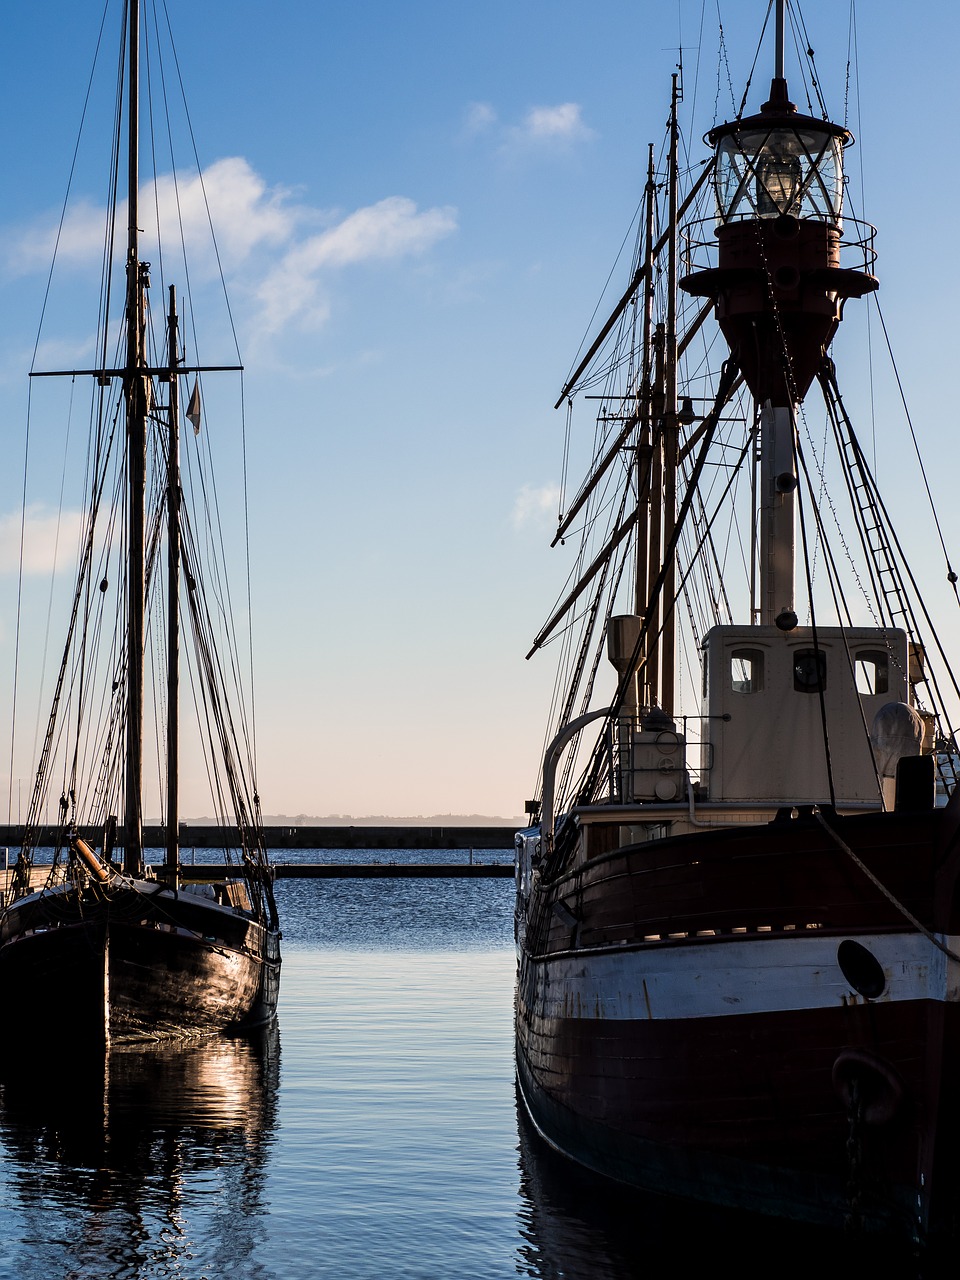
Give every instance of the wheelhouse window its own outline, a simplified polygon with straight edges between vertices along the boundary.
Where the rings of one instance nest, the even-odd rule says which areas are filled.
[[[763,689],[764,675],[764,653],[760,650],[743,648],[731,650],[731,688],[734,693],[743,694],[755,693]]]
[[[816,693],[826,689],[826,653],[821,650],[797,650],[794,656],[794,690],[807,693]]]
[[[884,651],[862,651],[856,654],[855,661],[856,683],[858,692],[862,695],[884,694],[889,692],[889,655]]]

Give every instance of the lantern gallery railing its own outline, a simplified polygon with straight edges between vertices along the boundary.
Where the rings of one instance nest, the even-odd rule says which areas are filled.
[[[786,233],[801,223],[820,222],[836,233],[836,243],[846,267],[872,274],[876,260],[875,238],[877,230],[871,224],[852,217],[836,218],[831,215],[816,216],[806,212],[801,220],[789,214],[780,214],[778,220]],[[691,272],[706,270],[715,265],[717,249],[716,232],[719,226],[740,225],[759,222],[756,213],[746,207],[741,213],[736,214],[719,224],[715,216],[687,222],[682,229],[681,254],[685,270]]]

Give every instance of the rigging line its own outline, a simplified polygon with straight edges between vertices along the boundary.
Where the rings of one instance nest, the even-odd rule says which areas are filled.
[[[150,152],[153,175],[153,192],[154,210],[157,226],[157,239],[156,243],[161,287],[165,284],[164,274],[163,247],[164,238],[161,231],[158,184],[157,178],[158,172],[156,149],[156,131],[154,121],[154,97],[152,79],[152,60],[150,54],[150,23],[145,21],[142,25],[145,49],[146,99],[149,122],[148,134],[150,145]],[[161,61],[161,93],[166,109],[166,101],[163,89],[162,66]],[[156,19],[156,10],[154,6],[153,12],[155,25]],[[176,175],[174,171],[174,182],[176,185]]]
[[[828,582],[836,614],[842,628],[842,639],[847,660],[848,670],[852,683],[856,685],[856,665],[848,642],[847,629],[854,626],[829,544],[826,539],[821,512],[815,498],[811,475],[802,451],[798,448],[798,460],[811,502],[814,519],[823,547]],[[859,714],[865,741],[871,756],[879,795],[883,794],[882,782],[877,767],[873,745],[862,699],[858,699]],[[892,646],[883,627],[885,648],[893,655]],[[846,613],[846,624],[842,621]]]
[[[239,753],[239,742],[234,723],[218,650],[213,640],[212,622],[205,596],[196,587],[187,593],[198,657],[204,672],[204,685],[209,691],[217,734],[220,743],[224,770],[234,803],[234,813],[243,838],[251,796],[244,797],[244,792],[249,790],[249,783],[238,765]],[[191,537],[189,544],[191,556],[194,544]]]
[[[643,407],[629,416],[624,426],[618,433],[599,461],[595,461],[594,466],[566,514],[561,513],[557,531],[550,545],[554,546],[564,538],[579,513],[612,463],[617,459],[639,422],[644,421],[644,415],[647,411],[648,387],[641,388]]]
[[[643,203],[641,200],[634,212],[595,305],[594,311],[587,322],[581,341],[570,367],[572,369],[584,346],[600,308],[607,289],[616,271],[633,228],[639,221]],[[570,377],[568,372],[567,388],[571,388],[575,377]],[[565,397],[561,395],[558,405]]]
[[[733,85],[728,52],[726,46],[719,0],[716,1],[718,24],[718,42],[717,81],[714,108],[714,125],[719,120],[719,101],[721,90],[721,68],[726,71],[728,91],[730,96],[732,112],[736,110],[736,99]]]
[[[61,528],[66,481],[76,378],[70,380],[70,389],[61,476],[54,544],[43,648],[40,667],[37,710],[34,731],[34,739],[30,758],[34,761],[37,757],[38,740],[43,709],[43,694],[50,637]]]
[[[45,778],[59,715],[59,707],[64,684],[70,664],[70,654],[84,582],[92,554],[96,519],[106,478],[106,469],[98,478],[91,497],[91,503],[83,536],[83,544],[80,562],[78,566],[73,606],[55,692],[52,703],[45,740],[37,772],[34,793],[38,794]],[[76,668],[74,664],[71,686],[75,677]]]
[[[623,427],[605,451],[601,459],[594,463],[593,469],[584,481],[566,516],[561,513],[558,528],[551,545],[555,546],[567,533],[572,523],[609,467],[613,462],[638,424],[646,422],[652,391],[646,374],[636,395],[637,407],[627,419]],[[710,303],[701,310],[684,336],[680,346],[685,347],[698,331],[714,304]],[[688,441],[685,450],[690,448],[692,441]],[[625,395],[619,398],[625,401],[629,397]],[[572,401],[568,400],[568,406],[572,406]]]
[[[845,485],[872,590],[867,591],[842,531],[832,498],[827,490],[824,470],[814,448],[813,452],[820,479],[822,493],[837,526],[841,545],[847,558],[850,570],[869,613],[877,625],[885,625],[879,602],[888,600],[881,579],[876,553],[871,547],[861,502],[857,496],[857,486],[852,467],[860,457],[859,446],[839,395],[834,401],[835,387],[830,381],[828,375],[822,370],[818,378],[824,398]],[[841,421],[845,424],[852,440],[845,439],[841,430]],[[893,620],[892,610],[888,608],[888,616]]]
[[[937,631],[915,579],[892,522],[879,494],[875,480],[870,471],[848,416],[842,411],[857,465],[863,477],[869,496],[874,503],[880,518],[877,531],[885,537],[884,550],[890,572],[897,580],[898,600],[908,633],[913,641],[922,645],[917,617],[913,605],[906,592],[902,578],[905,574],[920,606],[921,612],[942,660],[945,673],[953,687],[955,695],[960,697],[960,689]],[[928,669],[924,677],[939,713],[949,727],[945,703],[935,671]],[[834,391],[839,403],[839,394],[834,380]],[[896,560],[891,553],[892,549],[896,551]]]
[[[855,24],[854,1],[850,0],[848,15],[847,48],[847,54],[845,72],[844,97],[844,114],[843,119],[844,127],[848,127],[849,121],[849,106],[852,60],[852,51],[855,47]],[[861,167],[861,182],[862,180],[862,165]]]
[[[557,731],[570,721],[578,689],[581,682],[606,585],[608,565],[604,572],[604,581],[595,593],[584,629],[578,657],[578,666],[571,681],[562,717],[556,726]],[[557,796],[565,801],[567,796],[575,794],[570,788],[582,732],[573,739],[567,752],[564,769],[557,787]],[[586,713],[590,706],[598,668],[603,657],[604,647],[602,641],[593,649],[593,660],[580,702],[581,713]],[[613,610],[629,557],[624,556],[619,559],[614,579],[609,588],[603,634]]]
[[[227,559],[215,472],[209,432],[204,433],[203,447],[206,451],[212,496],[211,502],[206,479],[206,472],[199,462],[197,466],[200,490],[203,499],[202,512],[204,518],[203,525],[208,545],[213,548],[209,561],[211,576],[210,587],[217,604],[225,642],[228,649],[236,688],[242,687],[237,670],[237,657],[239,650],[236,637],[235,624],[227,567]],[[240,704],[241,715],[246,713],[241,699]],[[195,562],[199,566],[199,556]]]
[[[72,157],[68,175],[67,189],[65,193],[54,244],[54,250],[44,292],[37,332],[30,368],[34,368],[50,292],[57,254],[66,218],[67,207],[77,164],[81,139],[91,96],[95,73],[104,33],[109,6],[109,0],[105,0],[92,63],[85,94]]]
[[[120,179],[122,116],[125,77],[126,41],[125,37],[126,17],[124,13],[121,23],[120,44],[115,92],[113,128],[106,200],[107,214],[105,221],[100,269],[100,295],[98,301],[98,337],[96,345],[99,353],[101,368],[106,368],[110,328],[111,283],[115,243],[118,227],[118,191]],[[117,352],[123,344],[122,334],[118,333],[116,341]]]
[[[883,519],[886,535],[895,549],[901,566],[918,601],[922,615],[929,628],[955,695],[960,698],[960,688],[940,639],[939,634],[931,617],[887,511],[878,494],[875,481],[867,468],[861,452],[860,457],[860,464],[871,485],[871,490]],[[933,671],[928,671],[924,677],[939,700],[942,709],[945,705]],[[915,636],[920,632],[912,605],[909,601],[908,619]]]
[[[747,99],[752,83],[764,37],[775,0],[769,0],[766,13],[749,73],[745,85],[741,102],[736,114],[736,121],[741,119],[746,106]]]
[[[862,463],[862,453],[851,422],[843,405],[834,371],[828,365],[817,374],[831,426],[851,507],[856,519],[856,525],[872,590],[868,592],[862,581],[853,555],[848,545],[832,498],[826,483],[824,467],[808,434],[822,489],[835,524],[839,540],[854,580],[871,617],[881,626],[883,622],[875,603],[885,596],[877,576],[877,567],[869,546],[855,493],[855,485],[848,465],[844,460],[846,445],[840,429],[841,419],[846,426],[851,440],[850,448]],[[805,414],[803,420],[806,429]]]
[[[226,284],[219,247],[210,210],[205,183],[186,95],[182,72],[180,66],[166,2],[163,0],[162,7],[167,26],[171,52],[180,88],[186,124],[192,147],[214,252],[216,258],[224,300],[238,361],[241,363],[239,342]]]
[[[822,549],[827,578],[838,622],[841,627],[853,627],[853,618],[849,603],[842,587],[838,564],[828,537],[822,511],[814,494],[813,480],[804,455],[800,454],[804,477],[810,497],[818,532],[818,544]],[[882,620],[874,614],[873,619],[879,629],[886,630]],[[857,579],[857,585],[862,587]]]
[[[633,676],[632,672],[644,649],[653,621],[652,605],[658,600],[670,571],[668,562],[675,554],[693,499],[693,495],[706,464],[716,426],[740,370],[731,355],[723,365],[714,406],[709,415],[710,427],[705,435],[675,520],[673,533],[662,553],[660,570],[648,594],[648,607],[645,619],[636,640],[631,658],[618,682],[611,706],[614,710],[621,705]],[[587,780],[588,793],[592,793],[598,782],[602,760],[595,748]],[[741,456],[740,465],[749,448],[749,438]],[[676,591],[669,607],[674,608],[677,597]],[[661,632],[667,613],[664,609],[664,617],[660,621]],[[612,712],[607,718],[607,723],[613,722]]]
[[[18,562],[17,597],[12,704],[9,777],[8,784],[8,823],[12,822],[12,796],[15,761],[15,751],[17,699],[19,676],[20,640],[22,613],[27,483],[31,432],[32,380],[28,384],[27,409],[25,432],[23,477],[21,495],[20,543]]]
[[[813,567],[812,576],[815,581],[822,542],[822,538],[819,519],[816,523],[816,535],[813,554]],[[828,435],[830,427],[830,414],[826,411],[824,419],[824,428],[823,439],[820,451],[823,457],[827,456]],[[811,495],[815,510],[819,512],[820,505],[826,499],[824,479],[821,475],[821,489],[816,498]],[[804,410],[803,417],[804,427],[812,441],[812,433]]]
[[[565,419],[564,437],[561,467],[561,480],[558,492],[558,525],[562,519],[569,466],[571,440],[572,436],[572,423],[573,401],[568,398]]]
[[[671,601],[666,605],[654,640],[660,640],[667,619],[675,608],[698,562],[698,558],[742,466],[750,451],[753,440],[750,434],[745,443],[705,530],[694,550],[687,567],[680,579]],[[652,618],[649,608],[646,621],[635,644],[628,671],[636,664],[647,640]],[[599,754],[600,746],[598,742],[590,768],[589,785],[592,793],[597,784],[602,759]],[[615,708],[621,703],[630,677],[626,675],[620,682],[611,705]],[[667,574],[662,570],[650,593],[650,601],[656,600]],[[679,516],[672,547],[676,546],[680,529],[686,522],[686,509]],[[687,491],[687,496],[697,486],[697,476],[693,476]],[[614,717],[610,716],[606,719],[608,726]],[[668,554],[673,554],[672,549],[668,548]]]
[[[824,694],[825,678],[821,678],[819,668],[821,650],[819,645],[810,558],[803,501],[798,498],[796,509],[799,516],[805,575],[807,588],[813,648],[818,666],[817,673],[817,687],[825,762],[831,806],[835,808],[836,800],[829,735]],[[794,448],[798,459],[802,459],[802,447],[794,432]]]
[[[629,285],[574,373],[568,379],[554,407],[558,407],[573,391],[581,376],[630,302],[637,289],[646,277],[647,271],[645,264],[637,268]],[[714,160],[712,156],[704,161],[702,171],[677,211],[678,223],[682,218],[713,171]],[[656,259],[666,246],[669,236],[669,229],[662,233],[651,253],[651,259]]]
[[[583,613],[572,617],[556,638],[560,640],[561,652],[557,664],[549,714],[545,722],[541,758],[557,730],[553,727],[565,724],[569,718],[570,699],[580,682],[588,654],[590,641],[606,580],[606,569],[603,570],[600,584],[593,593],[592,605]],[[586,547],[584,541],[579,549],[574,567],[567,581],[582,570]],[[580,627],[576,658],[573,658],[575,628],[579,622]],[[626,490],[625,486],[621,498],[621,510],[616,520],[622,519]],[[538,782],[535,786],[535,794],[539,794]]]
[[[809,63],[811,84],[815,91],[817,100],[824,120],[828,121],[829,117],[822,94],[820,82],[815,61],[815,52],[810,41],[802,12],[797,5],[794,17],[806,48],[806,55]]]
[[[244,505],[244,524],[245,540],[249,665],[250,677],[250,732],[247,741],[247,752],[256,802],[259,807],[257,776],[257,763],[256,702],[254,676],[253,610],[252,596],[249,503],[249,485],[248,481],[244,375],[241,370],[240,377],[241,440]]]
[[[613,532],[574,587],[567,595],[538,634],[526,656],[527,661],[541,647],[559,622],[597,574],[606,564],[616,549],[625,538],[632,533],[641,514],[641,507],[639,503],[627,520],[615,526]]]
[[[691,122],[696,118],[696,102],[699,83],[699,77],[705,16],[705,11],[707,0],[701,0],[701,9],[695,65],[693,75],[693,87],[689,110],[689,118]],[[682,12],[680,0],[678,0],[677,7],[678,31],[678,38],[680,53],[680,61],[679,68],[680,72],[681,102],[683,99],[684,78],[683,73],[683,48],[681,16]],[[689,150],[684,141],[684,155],[685,161],[689,166]]]
[[[856,0],[850,0],[849,11],[847,53],[847,84],[845,92],[844,125],[848,124],[850,67],[852,62],[856,112],[855,121],[858,134],[862,120],[862,110],[859,71],[859,58],[856,16]],[[872,456],[873,466],[877,467],[877,436],[876,391],[874,372],[872,310],[869,304],[865,310],[867,345]],[[860,194],[860,208],[866,210],[864,147],[862,142],[856,147]]]
[[[879,301],[875,299],[875,303],[882,330],[895,375],[898,389],[918,461],[931,512],[943,552],[948,571],[947,577],[953,588],[955,597],[957,597],[957,576],[951,565],[939,519],[933,499],[914,427],[907,403],[905,394],[881,307]]]
[[[803,91],[806,98],[807,110],[808,115],[813,116],[814,112],[810,94],[810,86],[803,72],[803,56],[800,48],[799,33],[792,7],[788,3],[787,8],[787,15],[790,20],[790,27],[795,52],[800,69],[800,75]],[[812,50],[808,48],[807,53],[812,55]]]

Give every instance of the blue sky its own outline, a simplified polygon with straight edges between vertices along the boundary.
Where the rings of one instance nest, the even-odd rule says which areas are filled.
[[[487,1],[483,4],[356,0],[351,5],[167,0],[199,154],[213,210],[244,364],[251,522],[260,786],[266,813],[378,815],[484,814],[516,817],[534,786],[552,679],[550,654],[523,661],[567,574],[562,548],[550,549],[565,420],[553,407],[642,195],[648,142],[661,143],[678,43],[685,44],[685,130],[696,155],[704,128],[732,113],[725,71],[717,80],[718,12],[738,102],[763,20],[764,2]],[[887,1],[858,6],[858,64],[845,91],[849,7],[813,0],[802,7],[830,112],[858,134],[852,186],[858,213],[879,226],[881,303],[940,501],[951,493],[939,466],[957,430],[947,383],[956,362],[952,318],[957,283],[952,75],[960,18],[949,4],[904,9]],[[8,539],[18,524],[27,373],[45,287],[47,237],[63,196],[99,22],[99,5],[62,1],[6,14],[0,92],[4,186],[0,248],[0,424],[7,482],[0,493],[0,715],[9,724],[16,582]],[[95,298],[80,267],[103,195],[104,167],[84,144],[62,261],[63,311],[51,310],[49,361],[86,341]],[[846,381],[864,395],[864,326],[837,343],[856,370]],[[14,767],[14,791],[29,775],[36,696],[31,697]],[[877,418],[879,470],[898,477],[903,465],[885,450],[889,384]],[[762,52],[750,108],[766,98],[770,54]],[[204,801],[186,785],[184,813],[199,817]],[[36,526],[36,580],[44,576],[43,526]],[[630,268],[622,261],[608,290],[614,301]],[[232,357],[220,312],[221,351],[207,358]],[[0,785],[7,794],[8,749],[1,750]]]

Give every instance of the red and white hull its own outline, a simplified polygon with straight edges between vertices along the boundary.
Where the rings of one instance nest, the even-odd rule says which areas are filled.
[[[947,1141],[959,1121],[952,1083],[960,1065],[960,921],[954,900],[956,853],[949,845],[943,811],[830,820],[847,852],[813,819],[666,838],[581,859],[573,852],[565,870],[549,879],[534,874],[518,903],[517,1057],[520,1086],[532,1118],[551,1144],[588,1167],[630,1183],[710,1202],[835,1226],[854,1223],[915,1239],[947,1228],[959,1183]],[[873,884],[864,867],[893,888],[894,902]],[[797,878],[806,878],[813,891],[804,902]]]

